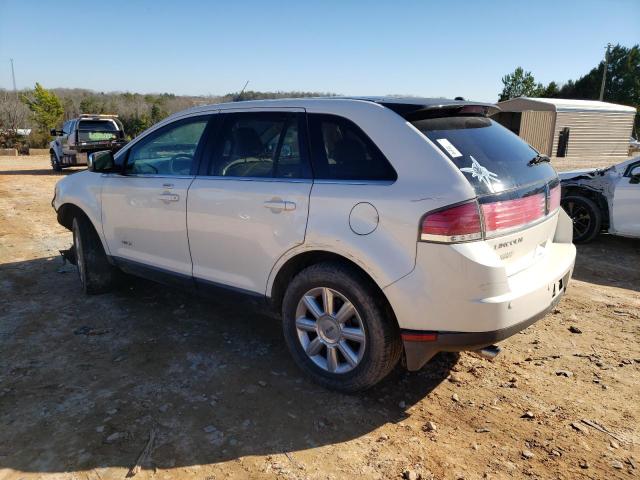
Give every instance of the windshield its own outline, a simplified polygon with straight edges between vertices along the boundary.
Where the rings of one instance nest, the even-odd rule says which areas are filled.
[[[514,134],[489,118],[478,116],[448,116],[411,121],[413,125],[425,135],[460,169],[479,195],[496,193],[556,177],[556,173],[549,163],[530,163],[539,153]]]

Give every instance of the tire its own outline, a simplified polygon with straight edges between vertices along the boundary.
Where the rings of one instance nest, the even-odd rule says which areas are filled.
[[[573,221],[573,243],[586,243],[591,241],[599,234],[602,224],[602,214],[598,206],[590,199],[586,197],[578,195],[570,195],[562,198],[562,207]]]
[[[54,172],[61,172],[62,168],[56,154],[53,152],[50,153],[51,165]]]
[[[399,329],[391,311],[369,279],[353,268],[340,263],[328,262],[313,265],[305,269],[293,278],[285,293],[282,310],[284,338],[296,364],[317,383],[327,388],[349,393],[365,390],[375,385],[390,373],[400,361],[402,349]],[[332,298],[333,308],[324,308],[328,297]],[[309,308],[309,299],[313,300],[313,309]],[[327,315],[326,311],[331,311],[332,315]]]
[[[87,294],[98,294],[110,291],[115,283],[117,271],[115,267],[110,264],[105,253],[101,242],[93,226],[85,216],[79,215],[73,218],[72,226],[73,238],[73,242],[76,258],[76,264],[78,273],[83,291]]]

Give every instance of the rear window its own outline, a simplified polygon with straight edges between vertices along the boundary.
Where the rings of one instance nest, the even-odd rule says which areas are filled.
[[[463,173],[479,195],[496,193],[556,177],[556,173],[549,163],[528,164],[531,160],[537,156],[538,152],[510,131],[489,118],[478,116],[450,116],[418,120],[410,122],[434,143]]]
[[[122,136],[122,135],[114,121],[108,120],[80,120],[78,127],[78,141],[83,142],[92,142],[109,141],[114,140]]]
[[[114,122],[110,120],[81,120],[79,126],[79,130],[84,130],[98,132],[117,132],[118,128]]]

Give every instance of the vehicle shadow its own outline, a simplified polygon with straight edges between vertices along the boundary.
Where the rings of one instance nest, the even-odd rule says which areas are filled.
[[[65,169],[59,172],[55,172],[50,168],[48,169],[27,169],[5,170],[0,170],[0,176],[9,175],[23,175],[46,176],[64,176],[86,170],[86,168],[78,169]]]
[[[623,288],[640,292],[640,240],[609,235],[601,234],[591,242],[583,245],[577,245],[576,265],[573,275],[576,279],[600,285]]]
[[[399,369],[371,391],[356,395],[346,395],[326,390],[307,380],[292,363],[281,335],[279,322],[271,317],[246,308],[242,303],[206,299],[146,281],[127,278],[116,292],[97,296],[83,296],[74,270],[54,258],[0,264],[0,466],[26,472],[68,472],[107,467],[132,467],[153,430],[155,434],[154,448],[144,468],[164,468],[215,463],[248,455],[280,454],[350,440],[371,433],[384,424],[404,420],[407,409],[439,386],[459,357],[452,354],[438,356],[422,371],[411,375]]]

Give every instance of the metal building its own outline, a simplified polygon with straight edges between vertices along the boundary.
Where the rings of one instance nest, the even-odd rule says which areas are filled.
[[[501,110],[493,118],[518,135],[543,154],[556,157],[581,158],[622,159],[627,157],[636,109],[632,107],[597,101],[548,98],[531,98],[521,97],[497,103]]]

